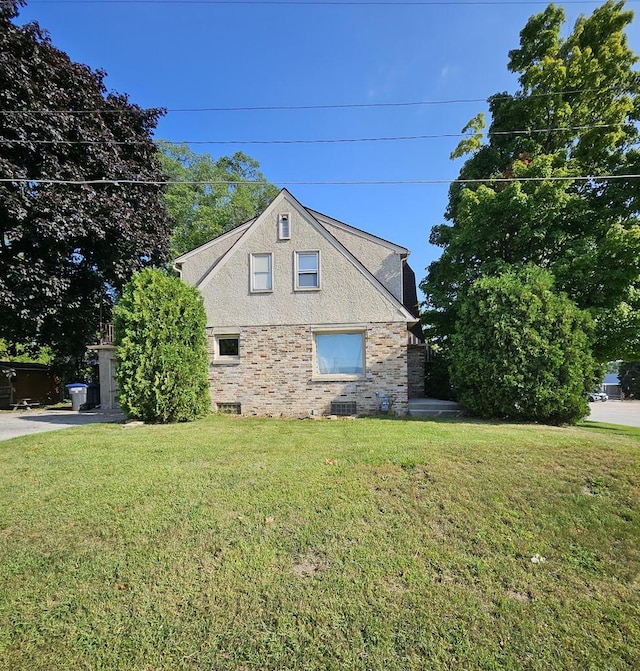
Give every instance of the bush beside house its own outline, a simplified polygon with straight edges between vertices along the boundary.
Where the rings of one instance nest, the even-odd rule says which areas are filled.
[[[602,370],[591,354],[590,342],[591,322],[589,316],[564,295],[553,293],[553,277],[547,272],[531,266],[520,273],[508,272],[496,277],[485,277],[475,283],[460,302],[460,315],[452,342],[452,382],[458,390],[458,399],[473,413],[481,417],[557,424],[574,423],[588,414],[587,394],[601,377]]]
[[[116,374],[119,390],[119,405],[129,418],[158,423],[189,421],[206,414],[210,406],[208,386],[208,358],[206,346],[205,317],[202,297],[197,289],[188,286],[179,279],[156,269],[145,269],[135,275],[126,287],[115,311],[115,325],[118,365]]]

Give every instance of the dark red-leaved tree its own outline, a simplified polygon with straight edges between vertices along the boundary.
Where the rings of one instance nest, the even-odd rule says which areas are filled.
[[[20,27],[13,22],[24,0],[0,2],[0,337],[8,341],[51,346],[60,359],[81,358],[85,345],[96,337],[101,310],[109,314],[113,296],[136,271],[147,265],[162,264],[166,258],[170,227],[158,185],[127,184],[127,180],[147,182],[161,179],[161,168],[151,135],[163,110],[143,109],[129,101],[126,95],[108,93],[104,84],[105,73],[71,61],[69,57],[51,44],[49,37],[35,22]],[[46,180],[81,183],[77,184],[50,183]],[[98,180],[106,183],[86,184]]]

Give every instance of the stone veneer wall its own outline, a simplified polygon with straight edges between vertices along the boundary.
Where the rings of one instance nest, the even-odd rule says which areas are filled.
[[[213,361],[214,343],[214,328],[207,329],[210,357],[209,379],[212,403],[215,410],[218,403],[240,403],[242,414],[297,416],[324,415],[329,414],[332,401],[346,402],[356,401],[358,414],[378,413],[379,401],[374,394],[378,392],[380,398],[388,394],[391,401],[390,413],[401,416],[407,414],[408,404],[407,373],[407,330],[405,323],[371,323],[366,325],[365,351],[366,361],[366,377],[360,380],[346,381],[312,380],[313,350],[313,329],[305,325],[240,327],[239,358],[237,363],[218,363]]]
[[[426,357],[427,351],[427,346],[423,344],[410,344],[408,347],[408,390],[409,398],[425,398]]]

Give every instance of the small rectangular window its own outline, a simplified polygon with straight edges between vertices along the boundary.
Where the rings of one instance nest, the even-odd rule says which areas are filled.
[[[235,334],[222,334],[215,336],[215,342],[214,359],[219,362],[239,360],[239,335]]]
[[[357,332],[315,333],[315,374],[319,376],[363,376],[365,368],[365,332]]]
[[[217,409],[218,413],[223,414],[230,414],[241,415],[241,403],[223,403],[217,402]]]
[[[319,251],[311,252],[296,252],[296,289],[320,289],[320,274]]]
[[[268,292],[272,291],[272,257],[271,253],[266,253],[262,254],[251,254],[251,292]]]
[[[290,224],[290,216],[287,212],[279,215],[278,220],[278,236],[279,240],[286,240],[290,239],[291,235]]]
[[[231,336],[229,337],[221,337],[218,339],[219,351],[220,356],[239,356],[239,340],[237,336]]]

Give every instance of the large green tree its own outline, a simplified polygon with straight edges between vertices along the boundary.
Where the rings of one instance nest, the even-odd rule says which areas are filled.
[[[0,328],[0,337],[9,342],[51,346],[58,358],[82,358],[87,343],[95,340],[101,313],[107,318],[113,297],[137,268],[165,262],[170,228],[159,187],[126,183],[160,181],[162,173],[157,149],[150,136],[162,112],[156,109],[145,110],[130,102],[126,95],[108,93],[104,84],[105,73],[74,62],[52,44],[46,32],[35,23],[19,26],[13,23],[22,0],[0,2],[0,178]]]
[[[568,37],[564,37],[565,11],[553,5],[531,18],[520,34],[520,47],[510,52],[508,69],[519,76],[520,89],[514,94],[500,93],[489,99],[491,122],[486,140],[483,135],[484,120],[480,114],[466,128],[474,133],[460,144],[453,157],[470,154],[460,172],[460,183],[452,184],[446,218],[450,222],[433,228],[431,242],[444,248],[440,259],[431,264],[422,286],[427,302],[426,318],[433,340],[446,345],[458,316],[458,298],[479,277],[498,274],[531,262],[553,273],[556,290],[564,292],[582,309],[588,309],[596,320],[598,336],[594,342],[594,351],[601,360],[627,357],[640,351],[640,182],[632,176],[640,174],[639,135],[638,131],[640,76],[633,68],[638,57],[628,48],[624,30],[633,18],[622,2],[608,2],[587,17],[580,17]]]
[[[210,155],[193,152],[188,145],[159,141],[163,170],[173,183],[167,187],[164,199],[167,210],[173,221],[173,227],[170,244],[171,258],[191,250],[220,234],[258,215],[278,193],[278,188],[267,182],[260,171],[258,162],[241,152],[215,159]]]

